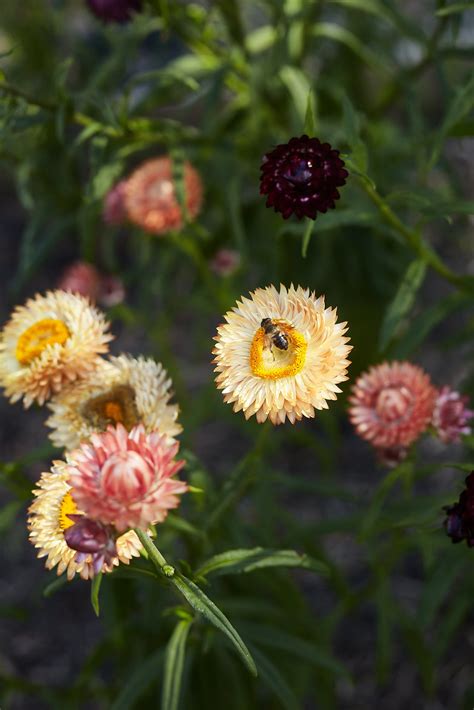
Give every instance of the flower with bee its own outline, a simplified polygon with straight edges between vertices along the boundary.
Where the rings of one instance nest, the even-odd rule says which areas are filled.
[[[348,355],[351,349],[348,343],[346,323],[338,323],[336,310],[325,306],[324,298],[307,289],[281,286],[279,291],[272,285],[254,290],[248,298],[244,298],[224,316],[226,322],[218,327],[214,352],[217,387],[223,391],[224,401],[233,404],[234,411],[242,410],[246,419],[255,414],[258,422],[269,420],[274,424],[281,424],[288,418],[292,423],[305,417],[315,417],[315,410],[328,408],[328,400],[335,400],[340,390],[338,384],[347,379]]]

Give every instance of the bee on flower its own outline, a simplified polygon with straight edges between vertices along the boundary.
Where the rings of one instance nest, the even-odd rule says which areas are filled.
[[[108,351],[108,343],[113,337],[108,331],[108,324],[103,314],[91,305],[87,299],[77,294],[56,290],[29,299],[24,306],[18,306],[1,333],[0,346],[0,383],[5,389],[5,394],[13,403],[23,397],[24,406],[28,407],[35,401],[41,405],[54,394],[60,392],[66,385],[88,376],[98,365],[101,355]]]
[[[179,409],[177,404],[170,403],[171,395],[171,381],[162,365],[149,358],[121,355],[103,361],[90,377],[63,391],[47,404],[52,413],[45,423],[52,429],[50,437],[55,446],[72,450],[96,431],[104,431],[110,425],[114,426],[120,423],[129,431],[138,424],[142,423],[146,432],[157,430],[171,441],[183,430],[177,420]]]
[[[273,424],[283,423],[287,418],[292,423],[305,417],[314,417],[316,409],[327,409],[329,400],[335,400],[341,390],[337,385],[347,379],[348,355],[351,349],[348,342],[346,322],[338,323],[336,310],[326,306],[322,296],[318,297],[308,289],[281,286],[279,291],[273,285],[253,291],[248,298],[242,298],[233,309],[224,315],[225,323],[217,328],[216,344],[213,348],[217,387],[223,391],[224,401],[233,405],[234,412],[242,410],[246,419],[254,415],[259,423],[270,419]]]

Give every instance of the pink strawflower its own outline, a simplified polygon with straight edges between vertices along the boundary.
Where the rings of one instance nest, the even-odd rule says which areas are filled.
[[[173,176],[173,167],[171,158],[166,156],[147,161],[138,167],[128,179],[124,188],[124,198],[127,215],[129,220],[149,233],[162,234],[174,230],[179,230],[183,225],[183,218],[182,211],[177,198]],[[185,202],[189,218],[194,219],[200,211],[203,191],[201,178],[189,161],[184,161],[184,182]]]
[[[126,180],[121,180],[109,190],[104,200],[103,211],[103,218],[106,223],[112,225],[119,225],[124,224],[127,220],[127,212],[124,200]]]
[[[468,408],[468,397],[463,395],[447,386],[444,386],[438,391],[432,418],[432,423],[436,430],[437,435],[445,443],[458,442],[462,434],[467,435],[471,433],[471,427],[467,424],[474,416],[474,411]]]
[[[69,292],[78,294],[89,298],[91,302],[96,303],[99,294],[101,277],[99,273],[95,267],[91,264],[83,261],[78,261],[68,266],[64,271],[58,283],[58,289]]]
[[[219,276],[227,277],[231,275],[239,268],[241,259],[239,251],[223,248],[218,250],[210,262],[210,269]]]
[[[73,497],[76,504],[87,516],[104,524],[112,524],[119,532],[136,527],[146,530],[150,524],[161,522],[166,518],[169,509],[176,508],[179,504],[178,494],[186,492],[188,484],[172,477],[183,467],[184,462],[174,460],[180,445],[176,442],[171,443],[156,430],[147,435],[142,424],[138,425],[129,432],[119,423],[116,428],[109,426],[106,432],[93,434],[88,443],[81,444],[79,448],[66,455]]]
[[[101,277],[100,284],[99,301],[102,306],[110,307],[121,303],[125,300],[126,293],[124,285],[121,279],[113,275],[102,275]]]
[[[378,449],[392,449],[405,448],[418,438],[430,423],[433,411],[436,394],[436,390],[432,384],[428,375],[420,368],[408,362],[392,362],[374,366],[360,376],[353,387],[350,402],[349,415],[358,435],[369,442]]]

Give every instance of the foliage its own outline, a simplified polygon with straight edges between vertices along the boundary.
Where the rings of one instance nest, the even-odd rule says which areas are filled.
[[[154,356],[169,370],[180,406],[187,479],[195,489],[158,530],[159,560],[147,541],[148,555],[93,582],[90,600],[102,626],[96,646],[67,684],[52,688],[1,668],[1,705],[40,698],[51,707],[72,708],[94,699],[99,707],[214,708],[337,708],[345,688],[357,699],[357,675],[341,641],[362,616],[370,627],[367,654],[379,685],[388,684],[402,653],[415,665],[422,694],[443,698],[439,669],[463,638],[463,626],[472,616],[473,580],[467,571],[472,551],[461,545],[452,548],[442,529],[443,508],[459,496],[465,473],[474,468],[474,436],[452,451],[421,443],[404,462],[387,473],[355,439],[347,423],[344,396],[310,422],[270,429],[233,413],[216,392],[209,363],[215,326],[240,295],[267,283],[302,284],[323,293],[349,324],[353,349],[350,379],[381,359],[406,358],[436,365],[446,381],[474,397],[472,358],[474,278],[465,267],[474,254],[466,237],[472,205],[459,152],[473,135],[474,46],[464,41],[469,3],[425,2],[415,6],[388,0],[234,0],[203,3],[150,0],[128,25],[101,25],[78,0],[26,1],[1,6],[0,152],[3,168],[14,182],[24,216],[16,269],[8,285],[11,306],[45,284],[54,288],[57,264],[78,257],[124,279],[128,300],[108,313],[126,348]],[[350,174],[336,209],[309,223],[280,219],[258,194],[260,157],[274,146],[306,131],[340,149]],[[171,154],[182,198],[182,161],[189,158],[205,179],[205,206],[198,220],[163,238],[104,224],[101,205],[108,190],[142,160],[163,153]],[[1,481],[9,496],[0,514],[0,530],[24,525],[18,507],[29,499],[31,464],[50,455],[43,450],[1,466]],[[221,246],[240,252],[240,268],[224,278],[208,267]],[[65,588],[45,573],[35,604],[53,607]],[[409,598],[398,581],[413,568],[418,592]],[[461,688],[467,704],[474,691],[472,685]],[[345,545],[357,560],[344,560]],[[73,581],[87,598],[86,583]],[[454,668],[471,663],[464,657]]]

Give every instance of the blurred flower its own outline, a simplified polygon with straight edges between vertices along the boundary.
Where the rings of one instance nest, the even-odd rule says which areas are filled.
[[[126,294],[124,285],[122,281],[119,277],[112,275],[101,275],[99,294],[98,300],[104,307],[111,307],[123,302]]]
[[[304,135],[298,138],[294,137],[286,144],[281,144],[264,156],[261,171],[260,194],[268,195],[266,205],[281,213],[286,220],[294,213],[299,220],[305,216],[314,220],[319,212],[325,213],[328,209],[335,207],[335,202],[340,196],[337,188],[345,184],[348,173],[338,151],[333,149],[328,143],[322,143],[317,139]]]
[[[408,362],[392,362],[374,366],[360,376],[353,387],[349,415],[358,435],[369,442],[378,449],[405,448],[418,438],[430,423],[433,410],[436,393],[428,375],[420,368]]]
[[[327,400],[335,400],[340,390],[337,384],[347,379],[348,355],[351,349],[344,334],[347,330],[346,323],[336,323],[337,314],[335,309],[325,308],[324,297],[317,297],[307,289],[280,286],[280,292],[273,286],[255,290],[248,298],[244,298],[224,316],[226,323],[218,326],[214,354],[217,387],[223,390],[224,402],[233,403],[234,412],[243,410],[246,419],[255,414],[258,422],[264,422],[268,417],[273,424],[283,423],[287,417],[292,423],[305,417],[315,417],[315,409],[328,408]]]
[[[126,180],[121,180],[109,190],[104,199],[103,214],[103,218],[106,223],[112,225],[121,225],[127,221],[127,212],[124,201],[125,195]]]
[[[38,557],[46,557],[46,569],[57,567],[58,576],[66,570],[69,581],[77,572],[83,579],[89,579],[98,571],[109,572],[120,562],[128,564],[131,558],[139,555],[141,545],[135,532],[130,531],[121,536],[115,541],[116,555],[110,556],[99,567],[98,560],[93,558],[93,553],[82,555],[77,560],[77,552],[68,545],[65,538],[66,531],[74,526],[74,520],[70,516],[82,515],[71,495],[71,488],[66,464],[59,461],[54,463],[51,472],[43,473],[33,493],[35,498],[28,511],[29,540],[39,550]],[[96,570],[94,570],[94,562],[96,562]]]
[[[4,327],[0,344],[0,383],[5,389],[5,393],[14,403],[23,396],[25,408],[30,406],[34,400],[42,405],[52,394],[60,391],[65,385],[85,377],[97,367],[99,354],[107,352],[112,335],[107,332],[108,325],[103,314],[90,305],[84,297],[58,290],[30,298],[24,306],[16,307],[10,320]]]
[[[130,20],[133,12],[142,10],[142,0],[86,0],[89,7],[94,14],[100,19],[106,22],[114,22],[123,23]]]
[[[474,547],[474,471],[465,479],[466,489],[460,495],[458,502],[450,506],[443,507],[448,516],[444,522],[447,535],[451,538],[453,543],[457,543],[465,540],[469,547]]]
[[[96,268],[90,263],[78,261],[68,266],[64,271],[57,286],[58,289],[69,292],[78,294],[88,298],[94,303],[97,301],[100,289],[100,275]]]
[[[223,248],[223,249],[218,250],[210,262],[210,267],[217,275],[225,277],[231,275],[239,268],[241,259],[238,251]]]
[[[49,402],[48,406],[52,413],[45,423],[53,430],[50,437],[55,446],[70,449],[77,447],[82,440],[89,438],[92,433],[106,430],[107,426],[121,423],[128,431],[141,422],[148,433],[157,430],[171,442],[183,429],[177,422],[179,408],[177,404],[171,404],[171,380],[162,366],[151,359],[141,357],[137,359],[124,355],[101,361],[100,367],[87,379],[65,390],[59,395]]]
[[[183,224],[182,212],[175,193],[175,188],[172,171],[172,160],[168,157],[161,157],[146,162],[137,168],[127,181],[124,189],[125,203],[128,219],[148,232],[158,234],[163,234],[172,230],[179,230]],[[202,200],[202,183],[199,175],[187,160],[184,164],[184,186],[186,198],[186,206],[190,218],[194,219],[200,211]]]
[[[436,430],[438,437],[445,443],[456,442],[460,441],[461,434],[467,435],[471,433],[471,429],[468,423],[474,416],[474,411],[468,408],[468,396],[462,396],[459,392],[452,390],[449,386],[444,386],[438,391],[432,418],[432,423]]]
[[[180,505],[178,495],[187,491],[187,484],[173,477],[185,463],[174,459],[179,447],[177,442],[172,443],[157,431],[147,434],[141,424],[129,431],[119,423],[116,428],[109,426],[106,432],[93,434],[88,443],[81,444],[79,448],[66,455],[67,465],[73,490],[72,495],[75,502],[89,517],[114,526],[120,532],[132,527],[138,527],[146,530],[149,524],[161,522],[166,518],[169,510]]]

